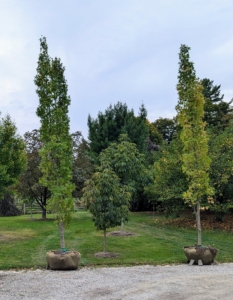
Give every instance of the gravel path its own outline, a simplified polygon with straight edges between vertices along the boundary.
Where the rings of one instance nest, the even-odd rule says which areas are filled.
[[[233,300],[233,263],[228,264],[224,264],[205,266],[176,265],[172,266],[143,266],[112,268],[85,268],[75,271],[52,271],[46,270],[24,271],[0,271],[0,299],[8,300],[9,299],[54,299],[58,300],[63,299],[85,299],[118,300],[123,299],[127,300],[131,299],[136,300],[157,299],[161,300],[178,299],[198,299],[203,300],[214,299]]]

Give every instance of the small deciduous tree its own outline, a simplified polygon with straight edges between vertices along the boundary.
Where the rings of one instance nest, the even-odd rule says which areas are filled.
[[[39,152],[42,147],[42,143],[40,139],[39,130],[32,130],[34,131],[24,133],[24,140],[26,148],[27,156],[27,167],[25,171],[21,175],[16,186],[16,190],[19,195],[24,198],[29,200],[30,204],[35,200],[40,207],[42,211],[42,219],[46,219],[47,201],[50,197],[51,193],[46,186],[43,186],[40,182],[41,176],[42,178],[42,173],[39,167],[41,160],[40,155],[39,157]]]
[[[182,156],[182,168],[188,179],[188,190],[183,195],[186,200],[193,206],[196,217],[198,236],[198,245],[202,245],[201,234],[200,209],[200,205],[204,196],[207,196],[213,193],[209,184],[209,175],[210,159],[208,156],[208,140],[205,129],[205,123],[203,122],[204,110],[204,98],[202,92],[203,87],[200,82],[196,77],[194,65],[189,59],[189,47],[181,44],[179,56],[179,71],[177,88],[179,97],[178,104],[176,108],[178,113],[178,122],[182,128],[180,137],[183,145]]]
[[[132,143],[128,136],[125,134],[121,134],[119,137],[118,143],[111,143],[108,148],[104,149],[101,153],[99,157],[100,162],[105,161],[109,161],[112,169],[120,179],[120,184],[123,186],[127,185],[132,195],[137,193],[137,191],[143,190],[144,186],[147,185],[150,180],[149,174],[146,169],[144,165],[145,161],[145,156],[139,152],[135,143]],[[123,222],[122,224],[122,231],[123,229]]]
[[[51,192],[51,196],[48,205],[56,215],[60,233],[60,238],[61,248],[65,250],[64,228],[69,224],[71,217],[71,212],[73,205],[72,193],[75,186],[71,183],[72,177],[72,140],[69,131],[69,124],[68,109],[70,102],[70,98],[67,94],[68,88],[64,75],[65,70],[59,58],[51,59],[48,54],[48,48],[46,38],[42,37],[40,40],[40,53],[38,62],[37,73],[35,77],[35,82],[40,103],[37,109],[37,114],[40,118],[41,123],[40,132],[40,136],[43,146],[40,152],[41,159],[40,168],[43,174],[40,181],[42,185],[47,187]]]
[[[127,186],[123,186],[120,184],[120,180],[112,169],[108,160],[102,160],[101,164],[96,173],[92,177],[92,179],[90,179],[85,182],[85,186],[83,190],[83,199],[86,203],[88,208],[93,216],[93,220],[97,230],[104,230],[104,252],[106,252],[106,229],[120,225],[122,219],[127,220],[128,219],[130,194]]]

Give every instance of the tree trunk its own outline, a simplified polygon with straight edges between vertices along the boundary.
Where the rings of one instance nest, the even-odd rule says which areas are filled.
[[[106,252],[106,227],[104,230],[104,252]]]
[[[32,201],[30,204],[30,213],[32,219]]]
[[[198,245],[200,245],[201,247],[202,243],[201,228],[200,213],[200,202],[197,202],[195,214],[196,216],[196,223],[198,234]]]
[[[42,210],[42,219],[45,220],[46,218],[46,208],[43,207]]]
[[[64,250],[65,250],[65,246],[64,231],[64,223],[62,222],[60,222],[58,226],[59,226],[60,234],[60,241],[61,249]]]
[[[124,230],[124,219],[122,217],[121,222],[121,234]]]

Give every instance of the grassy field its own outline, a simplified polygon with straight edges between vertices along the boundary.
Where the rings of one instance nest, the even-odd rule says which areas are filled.
[[[82,211],[74,214],[72,222],[65,234],[67,248],[76,250],[80,252],[82,256],[81,261],[81,266],[109,266],[151,264],[155,265],[160,264],[177,264],[186,262],[185,256],[183,252],[183,247],[189,245],[194,245],[197,241],[197,233],[195,229],[179,228],[169,225],[163,225],[164,216],[157,216],[153,217],[151,213],[131,213],[130,221],[125,226],[125,231],[133,232],[137,235],[131,236],[107,236],[107,251],[114,252],[119,254],[119,258],[95,258],[94,253],[103,251],[103,233],[96,230],[91,219],[91,215],[87,212]],[[59,233],[52,216],[48,215],[48,220],[44,221],[40,220],[40,215],[33,215],[33,220],[28,215],[16,217],[0,217],[0,269],[41,268],[45,268],[46,265],[45,258],[46,251],[59,249]],[[216,230],[206,230],[202,232],[203,240],[203,244],[216,247],[219,251],[216,258],[217,262],[229,262],[233,261],[233,237],[232,232]],[[118,230],[120,228],[112,228],[107,232]]]

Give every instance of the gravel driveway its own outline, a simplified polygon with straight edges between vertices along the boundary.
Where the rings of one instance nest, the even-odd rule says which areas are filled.
[[[12,299],[54,299],[58,300],[63,299],[98,299],[109,300],[132,299],[136,300],[157,299],[163,300],[174,299],[199,299],[201,300],[212,299],[233,300],[233,263],[228,264],[224,264],[205,266],[176,265],[172,266],[151,266],[147,265],[143,266],[112,268],[85,268],[75,271],[52,271],[46,270],[24,271],[0,271],[0,298],[5,300]]]

